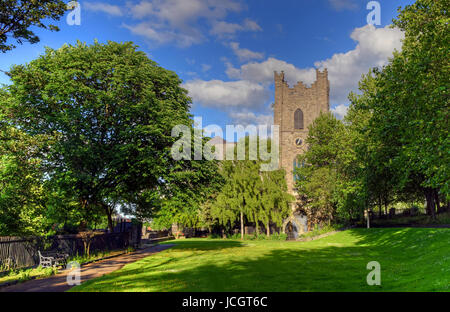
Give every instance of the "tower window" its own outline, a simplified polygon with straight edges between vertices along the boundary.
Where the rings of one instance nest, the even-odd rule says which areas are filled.
[[[300,162],[298,159],[298,157],[297,155],[294,159],[293,164],[293,176],[294,182],[301,180],[301,176],[297,175],[295,171],[297,168],[301,168],[305,167],[305,163],[304,161]]]
[[[297,109],[294,115],[294,128],[297,130],[304,129],[304,115],[301,109]]]

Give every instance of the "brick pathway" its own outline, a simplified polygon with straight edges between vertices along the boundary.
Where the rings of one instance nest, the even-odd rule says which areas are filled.
[[[108,274],[121,268],[125,265],[136,261],[172,247],[174,245],[166,244],[164,245],[158,245],[143,249],[133,253],[124,255],[109,259],[103,260],[93,263],[81,267],[81,282],[82,282]],[[68,271],[64,271],[48,278],[32,280],[0,289],[0,292],[63,292],[68,290],[74,286],[67,285],[67,277]]]

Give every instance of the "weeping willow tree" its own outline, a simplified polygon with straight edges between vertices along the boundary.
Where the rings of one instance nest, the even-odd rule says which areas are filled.
[[[257,236],[260,230],[259,225],[261,222],[265,226],[267,235],[270,236],[270,225],[274,224],[281,227],[283,221],[290,213],[290,203],[295,200],[293,196],[288,193],[284,170],[261,171],[261,165],[267,162],[261,159],[259,144],[254,145],[258,152],[256,160],[250,160],[251,150],[250,138],[246,136],[245,141],[246,151],[246,156],[245,160],[229,160],[222,162],[220,171],[225,180],[225,184],[219,193],[216,199],[215,204],[211,206],[211,216],[217,220],[219,224],[227,228],[232,228],[236,222],[240,222],[240,227],[241,239],[244,239],[244,230],[245,220],[255,223]],[[271,149],[271,142],[269,139],[267,143],[269,153]],[[260,139],[256,141],[260,144]]]

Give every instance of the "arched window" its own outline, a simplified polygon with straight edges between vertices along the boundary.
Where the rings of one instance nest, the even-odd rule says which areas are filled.
[[[297,109],[294,115],[294,128],[297,130],[304,129],[304,117],[303,113],[301,109]]]

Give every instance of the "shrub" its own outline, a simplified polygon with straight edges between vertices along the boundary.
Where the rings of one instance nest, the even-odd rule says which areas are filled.
[[[236,240],[241,239],[241,234],[239,233],[235,233],[237,234],[228,235],[227,238],[228,239]]]
[[[287,234],[283,233],[275,233],[270,236],[270,240],[284,241],[287,240]]]
[[[221,235],[216,233],[211,233],[213,234],[208,235],[208,239],[221,239],[222,237]]]
[[[283,241],[287,240],[287,235],[282,233],[275,233],[268,237],[264,234],[256,235],[256,233],[252,234],[245,234],[244,236],[244,240],[250,241],[254,241],[256,240],[260,241],[269,240]],[[241,234],[239,233],[235,233],[237,234],[233,234],[227,235],[227,239],[234,240],[240,240],[241,238]],[[217,234],[210,234],[207,239],[221,239],[222,237],[221,235]]]
[[[315,225],[314,229],[311,231],[307,233],[300,235],[300,237],[304,238],[308,238],[317,236],[331,232],[341,229],[343,226],[339,224],[334,224],[336,225],[325,225],[321,227],[317,225]]]

